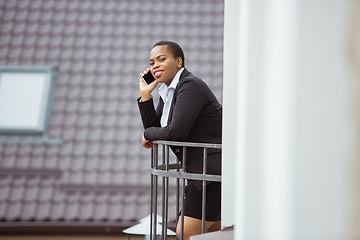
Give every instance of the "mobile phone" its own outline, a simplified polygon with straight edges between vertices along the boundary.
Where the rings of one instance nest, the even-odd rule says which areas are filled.
[[[155,82],[155,79],[151,73],[151,71],[148,71],[143,77],[144,82],[148,85],[152,83],[154,80]]]

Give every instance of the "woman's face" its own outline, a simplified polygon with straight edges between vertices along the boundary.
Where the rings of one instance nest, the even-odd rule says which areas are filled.
[[[159,83],[164,83],[168,86],[170,85],[172,80],[182,65],[182,60],[179,56],[176,60],[172,52],[167,49],[169,48],[165,45],[160,45],[162,46],[156,46],[151,50],[150,55],[150,60],[151,72],[152,74]]]

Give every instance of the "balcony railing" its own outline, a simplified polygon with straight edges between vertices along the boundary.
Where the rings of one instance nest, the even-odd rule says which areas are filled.
[[[205,233],[206,193],[206,181],[215,182],[221,182],[221,176],[217,175],[206,174],[207,162],[207,150],[210,148],[219,149],[223,148],[221,144],[196,143],[184,142],[161,141],[157,140],[152,142],[154,146],[151,152],[151,201],[150,234],[150,240],[156,240],[157,230],[156,228],[158,204],[157,198],[158,194],[158,178],[162,177],[163,181],[162,188],[162,230],[160,239],[167,240],[168,213],[169,183],[169,178],[176,178],[176,216],[178,216],[180,203],[180,179],[182,180],[181,189],[181,233],[180,240],[183,240],[184,232],[185,187],[185,179],[198,180],[203,182],[202,201],[202,233]],[[186,167],[186,151],[188,147],[195,147],[203,149],[203,174],[188,173],[185,171]],[[169,163],[169,152],[170,146],[183,147],[182,162],[177,159],[177,163]],[[162,163],[159,165],[159,146],[162,146]]]

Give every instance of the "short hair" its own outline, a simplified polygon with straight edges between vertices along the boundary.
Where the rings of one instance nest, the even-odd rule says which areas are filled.
[[[167,47],[172,53],[176,59],[179,57],[183,58],[182,59],[182,67],[185,67],[185,59],[184,54],[182,49],[177,43],[170,41],[160,41],[156,43],[155,43],[153,47],[166,45]]]

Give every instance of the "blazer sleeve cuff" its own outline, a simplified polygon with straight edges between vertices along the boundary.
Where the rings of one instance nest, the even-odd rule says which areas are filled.
[[[153,100],[152,95],[150,99],[146,101],[142,101],[141,97],[138,98],[137,101],[138,104],[140,109],[143,108],[147,108],[149,106],[153,106]]]

